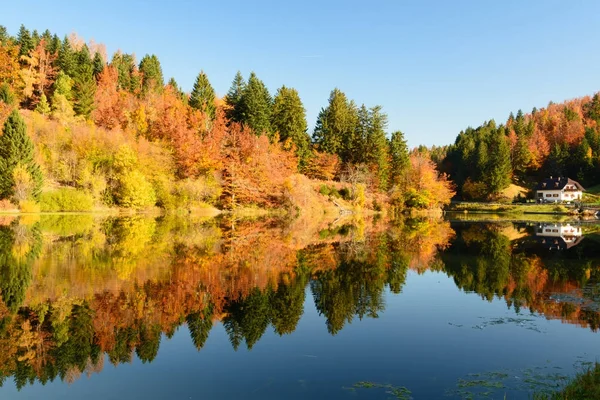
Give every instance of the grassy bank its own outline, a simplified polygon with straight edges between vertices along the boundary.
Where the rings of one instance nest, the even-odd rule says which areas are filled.
[[[494,203],[462,202],[460,203],[453,203],[448,206],[445,211],[469,213],[496,213],[516,215],[529,214],[542,214],[565,215],[570,215],[574,210],[563,205],[551,204],[504,204]]]
[[[594,367],[592,367],[580,373],[563,389],[552,394],[538,393],[533,396],[533,400],[583,400],[600,399],[600,363],[597,362]]]

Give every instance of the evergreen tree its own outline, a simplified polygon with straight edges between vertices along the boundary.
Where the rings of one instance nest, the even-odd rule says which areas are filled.
[[[186,319],[192,340],[197,350],[201,350],[209,336],[209,334],[213,326],[213,306],[209,305],[201,312],[196,312],[188,315]]]
[[[245,81],[243,77],[239,71],[238,71],[235,76],[231,86],[225,98],[225,101],[228,107],[226,111],[226,115],[229,120],[235,122],[242,122],[242,116],[241,101],[246,85]]]
[[[72,77],[74,77],[76,71],[77,63],[76,59],[75,54],[67,37],[65,36],[61,44],[58,54],[57,63],[59,68],[66,74]]]
[[[565,166],[570,155],[569,150],[566,146],[564,147],[559,144],[555,144],[551,149],[550,153],[546,160],[545,167],[546,175],[552,176],[556,177],[566,175],[566,170]]]
[[[95,79],[97,80],[99,75],[103,70],[105,66],[105,64],[99,52],[96,52],[94,56],[92,64],[93,64],[93,74]]]
[[[345,94],[336,88],[331,92],[328,103],[328,106],[320,111],[315,129],[313,135],[313,142],[319,145],[319,149],[329,153],[341,155],[344,153],[344,144],[348,142],[353,137],[356,126],[358,122],[358,112],[354,103],[348,100]],[[343,157],[342,161],[347,161]],[[344,154],[345,158],[349,155]]]
[[[77,114],[89,118],[90,115],[94,107],[94,97],[96,89],[96,83],[93,74],[93,68],[91,64],[81,64],[74,81],[74,94],[75,102],[74,109]]]
[[[37,30],[34,29],[34,30],[31,35],[31,39],[32,47],[34,50],[38,45],[41,39],[41,38]]]
[[[13,105],[15,102],[15,97],[11,90],[9,85],[7,84],[9,83],[3,83],[0,87],[0,102],[2,102],[8,105]]]
[[[182,101],[187,104],[188,102],[188,98],[187,96],[182,90],[179,86],[174,77],[171,77],[167,84],[169,86],[170,86]]]
[[[391,134],[390,147],[389,151],[390,155],[390,167],[391,185],[397,185],[401,184],[400,180],[404,173],[409,168],[409,153],[407,143],[402,132],[400,131],[396,131]]]
[[[524,174],[527,170],[531,161],[532,156],[530,151],[528,145],[525,135],[522,135],[517,138],[517,142],[514,149],[512,157],[512,161],[513,169],[515,173]]]
[[[44,93],[43,92],[37,105],[35,109],[35,111],[43,115],[48,115],[50,112],[50,107],[46,97]]]
[[[212,121],[215,117],[216,110],[215,99],[215,92],[208,79],[207,75],[201,70],[195,81],[189,100],[190,107],[191,107],[204,112]]]
[[[310,138],[307,132],[306,112],[300,98],[298,93],[295,89],[282,86],[277,92],[274,100],[271,121],[271,125],[274,132],[278,132],[281,141],[284,142],[289,139],[296,147],[296,152],[299,162],[298,167],[300,171],[306,166],[310,153]]]
[[[25,122],[19,114],[17,110],[13,110],[4,124],[3,134],[0,138],[0,199],[10,198],[14,193],[14,180],[13,171],[19,165],[23,166],[30,175],[33,187],[31,189],[33,198],[38,199],[43,182],[42,172],[34,159],[34,147],[33,143],[27,134]]]
[[[57,55],[61,47],[61,42],[59,37],[55,34],[51,38],[47,43],[46,49],[50,54]],[[55,64],[57,64],[59,59],[55,59]]]
[[[490,192],[491,193],[498,193],[509,186],[511,182],[511,176],[512,172],[510,154],[510,147],[503,127],[502,127],[491,133],[490,142],[488,146],[489,152],[489,161],[484,178]]]
[[[365,144],[361,147],[356,147],[363,155],[364,161],[370,166],[376,165],[376,170],[378,186],[381,190],[387,189],[389,174],[389,162],[388,143],[385,132],[387,125],[387,115],[381,111],[382,106],[375,106],[368,110],[367,131],[367,135],[362,142]]]
[[[116,68],[118,72],[118,85],[120,89],[125,90],[130,92],[134,92],[137,85],[136,79],[133,77],[135,69],[135,58],[131,55],[118,52],[114,54],[110,64]]]
[[[158,90],[162,90],[164,83],[163,75],[161,66],[157,56],[153,54],[151,55],[145,55],[139,63],[139,68],[142,78],[142,93],[146,94],[150,91]]]
[[[75,66],[75,75],[90,68],[93,70],[93,64],[91,54],[88,47],[84,44],[79,51],[74,52]]]
[[[248,82],[244,90],[240,101],[242,118],[241,122],[251,128],[256,135],[267,134],[272,140],[271,116],[272,112],[272,100],[267,88],[261,80],[252,72],[249,77]]]
[[[1,25],[0,26],[0,43],[5,43],[9,41],[10,40],[10,36],[5,26]]]
[[[34,49],[34,45],[29,30],[26,29],[24,25],[21,25],[19,31],[17,35],[17,39],[16,43],[20,46],[19,53],[19,57],[29,55],[29,52]]]

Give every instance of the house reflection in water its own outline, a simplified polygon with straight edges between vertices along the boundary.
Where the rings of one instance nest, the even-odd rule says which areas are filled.
[[[565,250],[577,245],[583,240],[582,230],[581,226],[573,225],[569,223],[542,223],[537,225],[535,235],[538,240],[542,245],[550,250]]]

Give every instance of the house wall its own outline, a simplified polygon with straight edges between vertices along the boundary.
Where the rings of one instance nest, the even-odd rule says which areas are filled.
[[[537,190],[536,200],[542,199],[545,201],[555,202],[564,201],[571,201],[580,200],[582,197],[582,191],[573,191],[551,190]]]

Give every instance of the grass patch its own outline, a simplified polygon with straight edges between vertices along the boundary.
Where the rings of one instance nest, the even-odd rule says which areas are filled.
[[[576,375],[574,379],[562,390],[552,393],[534,393],[533,400],[577,400],[600,399],[600,363],[596,362],[595,365]]]
[[[460,203],[453,203],[448,206],[446,211],[468,212],[499,213],[510,214],[533,214],[537,213],[542,214],[565,214],[569,213],[570,209],[564,205],[558,204],[506,204],[492,203],[462,202]]]

